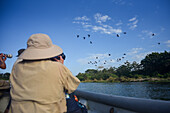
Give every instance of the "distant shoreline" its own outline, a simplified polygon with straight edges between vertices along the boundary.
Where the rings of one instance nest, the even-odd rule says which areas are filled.
[[[125,82],[170,82],[170,78],[157,78],[153,77],[155,78],[137,78],[139,79],[133,78],[117,78],[113,80],[107,80],[109,79],[105,80],[95,80],[97,79],[93,80],[89,80],[81,81],[83,83],[89,83],[87,82],[92,83],[110,83]]]

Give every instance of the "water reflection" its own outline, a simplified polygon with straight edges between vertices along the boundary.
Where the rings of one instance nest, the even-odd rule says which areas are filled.
[[[133,97],[142,98],[153,99],[170,100],[170,83],[158,83],[140,82],[127,82],[123,83],[81,83],[78,88],[79,89],[86,91],[92,91],[92,92],[108,94],[122,96]]]

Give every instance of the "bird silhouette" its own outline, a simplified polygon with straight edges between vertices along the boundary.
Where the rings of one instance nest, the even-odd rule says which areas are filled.
[[[120,37],[118,33],[117,36],[118,37]]]
[[[123,33],[126,34],[126,32]]]
[[[160,45],[160,43],[157,44]]]
[[[90,37],[90,34],[88,34],[88,37]]]
[[[111,56],[111,54],[107,54],[110,56]]]
[[[152,35],[153,36],[155,36],[154,32]]]
[[[90,44],[92,44],[92,41],[90,41]]]
[[[82,38],[85,39],[85,37]]]
[[[77,35],[77,38],[79,38],[79,35]]]

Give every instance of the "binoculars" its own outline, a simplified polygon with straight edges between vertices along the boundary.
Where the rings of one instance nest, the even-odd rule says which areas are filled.
[[[60,60],[60,56],[63,56],[61,57],[65,60],[66,57],[64,53],[63,53],[59,55],[52,58],[52,59],[55,58],[59,60]]]
[[[8,58],[12,58],[13,57],[12,54],[4,54],[3,52],[3,56],[4,55]],[[0,54],[2,54],[1,52]]]

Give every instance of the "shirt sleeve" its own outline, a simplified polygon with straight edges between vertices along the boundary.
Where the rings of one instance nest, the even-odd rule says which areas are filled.
[[[63,69],[61,73],[63,74],[61,75],[63,79],[63,84],[66,91],[67,89],[67,93],[69,93],[69,94],[75,91],[80,83],[80,81],[77,77],[73,76],[69,69],[63,65]]]

